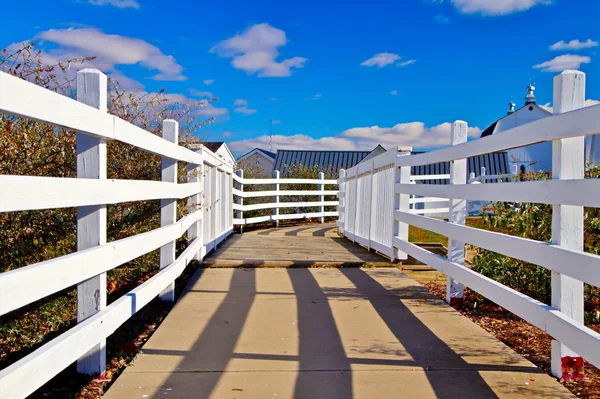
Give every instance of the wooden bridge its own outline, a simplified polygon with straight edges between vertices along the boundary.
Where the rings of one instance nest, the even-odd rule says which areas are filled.
[[[162,139],[106,112],[106,76],[95,70],[82,70],[77,75],[77,101],[0,72],[0,112],[15,118],[28,118],[77,132],[77,178],[0,175],[0,213],[77,207],[77,252],[0,274],[0,316],[76,285],[78,324],[0,372],[0,397],[24,398],[75,362],[80,373],[102,375],[106,366],[106,338],[157,296],[166,301],[175,302],[174,281],[194,258],[214,267],[201,268],[165,321],[144,347],[143,352],[108,391],[107,397],[283,398],[420,397],[566,397],[570,395],[563,387],[407,277],[392,263],[412,257],[448,275],[446,303],[461,303],[465,285],[552,335],[552,374],[564,378],[563,360],[585,359],[600,367],[600,335],[583,324],[583,283],[600,286],[600,257],[583,251],[583,208],[600,206],[600,179],[584,179],[584,136],[600,134],[600,106],[584,108],[584,74],[569,70],[555,77],[555,115],[468,143],[466,121],[452,123],[450,148],[414,155],[404,146],[340,172],[339,179],[287,179],[276,174],[272,179],[248,179],[206,148],[195,151],[179,146],[177,121],[164,120]],[[464,226],[469,201],[531,202],[553,205],[552,243],[541,242]],[[467,177],[467,158],[547,141],[553,142],[553,180],[520,182],[497,177],[485,184]],[[466,243],[552,270],[552,301],[546,305],[469,269],[464,261]],[[107,205],[144,200],[161,200],[161,228],[108,243],[106,239]],[[117,140],[162,157],[162,182],[107,179],[107,140]],[[106,272],[160,248],[160,272],[114,302],[107,304]],[[409,224],[449,237],[448,256],[439,256],[409,241]],[[235,227],[297,219],[324,222],[325,218],[335,218],[336,224],[259,230],[231,236]],[[411,176],[411,167],[450,161],[450,175]],[[178,163],[186,164],[187,183],[178,183]],[[175,241],[185,235],[187,246],[177,257]],[[188,199],[183,217],[177,218],[179,199]],[[449,184],[417,184],[429,180],[447,180]],[[437,203],[429,210],[415,205]]]

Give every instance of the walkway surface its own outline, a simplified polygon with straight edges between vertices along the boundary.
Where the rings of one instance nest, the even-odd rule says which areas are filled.
[[[210,253],[204,261],[206,265],[222,267],[243,266],[271,266],[275,267],[288,266],[353,266],[365,264],[389,265],[389,261],[337,235],[337,226],[333,224],[314,225],[252,231],[232,236],[222,244],[217,251]]]
[[[165,397],[196,398],[453,398],[573,397],[565,388],[394,267],[380,268],[209,268],[199,270],[180,299],[160,327],[145,345],[132,366],[128,367],[106,394],[108,399]],[[270,251],[266,247],[262,252],[266,256]]]

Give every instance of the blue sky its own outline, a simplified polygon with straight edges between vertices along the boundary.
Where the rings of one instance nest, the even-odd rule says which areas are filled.
[[[274,149],[371,149],[379,142],[385,146],[408,145],[424,150],[449,143],[449,122],[459,119],[469,122],[472,138],[505,113],[511,97],[521,107],[530,80],[536,83],[538,104],[549,104],[552,100],[552,77],[563,69],[579,69],[587,73],[587,96],[592,104],[600,98],[600,70],[597,66],[600,36],[596,27],[600,9],[598,0],[430,0],[378,1],[348,3],[326,0],[300,2],[229,0],[215,2],[147,0],[31,0],[26,3],[13,1],[2,5],[5,13],[19,18],[5,18],[0,28],[1,47],[34,40],[50,59],[71,56],[97,55],[94,66],[115,77],[130,89],[159,90],[163,87],[179,101],[197,101],[210,93],[220,99],[202,113],[216,117],[217,121],[201,133],[203,140],[227,141],[238,155],[256,146],[268,148],[269,120],[274,118]]]

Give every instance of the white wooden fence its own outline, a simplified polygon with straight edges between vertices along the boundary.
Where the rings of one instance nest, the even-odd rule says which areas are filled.
[[[264,179],[249,179],[243,178],[243,171],[239,170],[237,175],[232,176],[237,185],[237,189],[233,189],[233,194],[238,197],[233,207],[237,215],[232,224],[241,226],[251,224],[272,221],[276,223],[281,220],[316,218],[322,223],[324,217],[335,217],[339,215],[338,211],[326,211],[324,207],[335,207],[339,206],[339,201],[325,201],[325,196],[334,196],[338,194],[338,190],[325,190],[325,185],[338,185],[337,180],[325,180],[322,172],[317,179],[279,178],[279,171],[274,171],[274,178]],[[314,185],[316,189],[306,190],[280,190],[280,184],[303,184]],[[272,209],[272,215],[244,218],[244,211]],[[280,198],[284,196],[314,196],[317,201],[297,201],[281,202]],[[271,197],[273,202],[244,205],[244,198]],[[272,185],[274,189],[266,191],[244,191],[244,185]],[[278,212],[283,208],[295,208],[299,211],[291,214]],[[300,209],[318,207],[318,212],[301,212]]]
[[[193,258],[200,259],[232,232],[232,170],[207,149],[195,152],[178,145],[178,123],[167,119],[163,124],[163,139],[107,113],[107,78],[100,71],[86,69],[77,73],[77,101],[50,91],[0,71],[0,112],[63,127],[77,132],[77,178],[60,178],[0,175],[0,212],[7,212],[72,207],[77,207],[77,252],[0,274],[0,316],[76,284],[78,293],[78,324],[22,359],[0,371],[0,396],[8,398],[24,398],[76,360],[79,372],[100,375],[106,367],[105,338],[159,294],[163,300],[174,300],[174,281]],[[106,205],[123,202],[161,199],[161,228],[117,241],[106,243]],[[107,140],[118,140],[162,157],[162,181],[134,181],[106,179]],[[107,307],[106,301],[106,272],[160,247],[160,272]],[[186,216],[176,221],[177,199],[187,198],[192,211]],[[175,259],[175,241],[187,231],[189,240],[188,248]],[[177,184],[177,161],[188,164],[188,183]]]
[[[575,71],[565,71],[554,79],[554,115],[492,136],[466,142],[467,123],[459,121],[452,125],[452,147],[412,156],[407,148],[400,148],[398,153],[382,155],[370,161],[370,165],[360,165],[340,174],[340,208],[339,227],[346,237],[395,258],[404,259],[409,255],[447,275],[447,302],[462,301],[464,284],[550,334],[555,340],[552,345],[552,373],[561,378],[561,359],[566,356],[582,356],[595,365],[600,367],[600,335],[583,325],[583,282],[600,287],[600,257],[583,251],[583,206],[600,207],[600,179],[584,179],[584,136],[600,133],[600,106],[584,108],[585,74]],[[540,202],[553,205],[552,243],[540,242],[465,226],[466,201]],[[553,142],[553,180],[539,181],[467,184],[466,158],[529,145],[546,141]],[[550,304],[542,303],[475,272],[464,266],[465,243],[489,250],[552,270],[552,299]],[[448,258],[436,255],[407,241],[409,224],[450,237]],[[450,185],[411,184],[411,166],[451,161]],[[409,212],[410,195],[449,199],[449,222]]]

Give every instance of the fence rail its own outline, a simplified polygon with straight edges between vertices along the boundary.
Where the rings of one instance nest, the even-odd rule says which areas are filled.
[[[238,175],[234,175],[234,181],[237,182],[238,188],[233,190],[233,195],[238,197],[237,203],[233,203],[233,210],[237,212],[237,217],[233,220],[233,224],[241,226],[245,225],[272,221],[276,223],[281,220],[290,220],[316,218],[321,222],[327,217],[336,217],[340,215],[337,209],[339,201],[325,200],[325,196],[338,196],[338,190],[325,190],[325,185],[333,185],[338,186],[338,180],[325,179],[321,172],[318,179],[279,178],[279,171],[274,171],[274,178],[266,179],[253,179],[243,178],[243,171],[238,171]],[[316,189],[280,190],[280,184],[293,185],[314,185]],[[272,209],[272,214],[244,218],[244,212],[263,210]],[[272,185],[275,190],[244,191],[244,186],[255,186],[258,185]],[[244,205],[244,200],[271,197],[273,202]],[[280,209],[290,209],[296,207],[297,213],[279,213]],[[299,212],[303,208],[318,208],[318,212]],[[281,203],[281,197],[292,197],[291,201]],[[326,211],[324,207],[334,207],[336,211]],[[303,198],[297,199],[297,197],[309,197],[309,199]]]
[[[0,391],[3,397],[17,398],[27,396],[76,360],[79,372],[101,375],[106,368],[105,339],[123,323],[155,297],[170,301],[174,300],[174,281],[192,259],[200,259],[232,232],[233,169],[204,147],[196,152],[178,145],[178,122],[164,120],[162,138],[107,113],[107,78],[100,71],[86,69],[77,73],[77,100],[60,95],[0,71],[0,114],[30,119],[77,131],[77,178],[18,176],[0,176],[0,212],[9,212],[71,207],[77,207],[77,252],[0,274],[0,316],[72,286],[78,285],[78,321],[77,325],[0,372]],[[145,233],[106,243],[106,205],[141,200],[161,200],[161,227]],[[107,149],[106,140],[118,140],[162,157],[162,181],[135,181],[106,179]],[[160,247],[160,272],[107,307],[106,300],[106,272]],[[191,210],[188,215],[176,221],[177,199],[187,198]],[[188,163],[188,183],[177,184],[177,161]],[[187,232],[188,248],[175,259],[175,241]]]
[[[600,179],[584,179],[584,135],[600,134],[600,106],[584,108],[584,74],[576,71],[566,71],[555,78],[555,115],[484,138],[467,142],[467,124],[458,120],[452,126],[452,142],[450,147],[422,154],[410,155],[409,149],[401,148],[394,155],[386,154],[370,160],[371,164],[388,164],[394,171],[372,186],[376,171],[362,165],[340,173],[340,199],[342,203],[338,225],[346,237],[369,247],[374,247],[391,258],[405,259],[409,255],[447,275],[447,301],[452,304],[462,301],[464,284],[550,334],[555,340],[552,345],[552,374],[562,378],[561,360],[566,356],[574,357],[583,356],[594,365],[600,366],[600,335],[583,324],[583,282],[600,287],[600,257],[583,251],[583,207],[600,207]],[[553,205],[552,243],[542,242],[464,226],[468,201],[491,201],[544,203]],[[465,242],[552,270],[552,299],[550,304],[544,304],[475,272],[466,267],[464,261]],[[509,176],[485,176],[467,181],[466,158],[546,141],[553,141],[553,180],[516,182]],[[449,237],[448,258],[441,257],[408,241],[409,224]],[[442,185],[416,184],[410,176],[410,167],[451,161],[450,184]],[[449,208],[428,210],[448,212],[448,221],[422,216],[426,212],[410,209],[411,205],[449,200]],[[364,225],[377,225],[377,230],[389,235],[387,240],[373,235]],[[439,179],[441,176],[418,176],[419,179]],[[390,190],[395,199],[389,200]],[[418,195],[425,198],[409,198]]]

